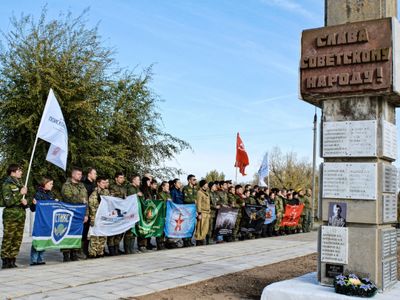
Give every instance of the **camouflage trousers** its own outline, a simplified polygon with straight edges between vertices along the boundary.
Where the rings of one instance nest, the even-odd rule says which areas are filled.
[[[107,237],[101,236],[90,236],[90,239],[88,252],[90,256],[100,256],[104,255],[104,249],[107,239]]]
[[[119,246],[121,239],[122,241],[123,234],[120,234],[116,235],[107,237],[107,245],[110,246]]]
[[[240,211],[239,210],[237,217],[234,229],[232,235],[233,239],[236,239],[237,238],[240,231],[240,228],[242,216]]]
[[[214,237],[215,222],[216,218],[216,212],[215,210],[211,210],[210,217],[209,226],[208,235],[210,239],[213,239]]]
[[[130,228],[129,230],[125,232],[123,240],[125,254],[132,254],[134,253],[134,249],[135,237],[136,237],[132,232]]]
[[[12,220],[5,218],[3,214],[3,237],[1,251],[1,258],[16,258],[19,252],[23,236],[25,221],[25,219]]]
[[[274,231],[279,231],[281,229],[280,226],[281,221],[282,223],[283,214],[281,213],[277,213],[276,217],[276,221],[274,229],[276,230]]]
[[[307,209],[305,212],[305,215],[303,217],[302,228],[303,232],[310,232],[312,220],[312,214],[311,210]]]

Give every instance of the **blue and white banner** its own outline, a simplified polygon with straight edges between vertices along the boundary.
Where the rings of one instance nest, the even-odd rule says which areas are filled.
[[[37,251],[48,249],[69,249],[81,248],[81,242],[84,218],[86,210],[86,204],[72,204],[49,200],[38,200],[36,206],[36,210],[32,236],[33,239],[32,244]]]
[[[197,212],[195,204],[176,204],[171,201],[167,201],[167,208],[165,224],[164,230],[166,237],[173,238],[192,238],[196,223],[196,214]]]
[[[264,224],[268,225],[269,224],[273,223],[276,219],[275,204],[267,204],[267,206],[265,210],[265,219]]]

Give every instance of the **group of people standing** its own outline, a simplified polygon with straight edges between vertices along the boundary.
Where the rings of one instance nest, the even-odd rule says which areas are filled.
[[[197,219],[194,237],[197,246],[218,242],[242,240],[246,237],[240,233],[241,220],[245,205],[263,205],[274,204],[276,213],[276,221],[268,226],[264,236],[280,235],[303,231],[308,233],[312,220],[310,190],[301,189],[288,191],[248,185],[233,185],[231,180],[207,182],[204,178],[198,182],[194,175],[188,175],[187,180],[187,185],[183,186],[180,179],[176,178],[172,180],[159,182],[150,174],[146,174],[142,177],[135,173],[127,180],[123,172],[117,172],[112,180],[97,175],[96,169],[90,167],[84,177],[82,169],[74,167],[71,172],[71,177],[62,185],[60,201],[67,203],[78,203],[87,205],[83,229],[81,249],[61,249],[64,262],[75,261],[80,259],[101,257],[105,255],[114,255],[140,253],[156,248],[160,250],[167,248],[170,241],[164,237],[156,237],[156,247],[151,243],[151,239],[137,236],[130,230],[124,233],[112,236],[95,236],[90,233],[91,227],[95,225],[95,218],[102,196],[110,195],[124,199],[131,195],[135,195],[144,200],[158,200],[171,201],[177,204],[195,204],[197,211]],[[13,164],[8,167],[7,177],[2,186],[3,206],[5,206],[3,213],[4,234],[1,250],[2,268],[12,268],[17,267],[15,261],[21,245],[25,222],[26,208],[35,211],[37,201],[46,200],[58,201],[52,191],[54,181],[50,178],[44,177],[41,182],[33,197],[26,197],[28,190],[22,183],[22,169],[19,165]],[[220,239],[214,232],[215,222],[218,211],[222,207],[239,208],[234,230],[229,239]],[[296,205],[304,203],[302,218],[297,228],[281,228],[280,224],[287,204]],[[31,251],[31,265],[38,265],[45,264],[42,251],[38,251],[32,246]],[[186,238],[181,241],[184,247],[194,246],[192,238]],[[137,251],[134,246],[137,242]],[[120,248],[121,241],[124,246]]]

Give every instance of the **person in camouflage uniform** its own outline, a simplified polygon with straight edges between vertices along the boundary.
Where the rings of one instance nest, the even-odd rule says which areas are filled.
[[[194,175],[191,174],[187,176],[188,184],[183,189],[184,200],[184,204],[194,204],[196,203],[198,188],[197,190],[196,184],[197,180]],[[184,247],[188,247],[193,246],[192,241],[191,243],[191,238],[185,238],[184,240],[183,238]]]
[[[217,186],[216,182],[209,182],[208,185],[210,201],[210,218],[209,229],[208,233],[206,237],[206,245],[210,244],[210,239],[211,241],[215,240],[214,232],[217,213],[221,205],[222,201],[219,197],[219,193],[217,191]]]
[[[217,192],[222,206],[228,206],[228,185],[226,181],[220,181],[219,183],[219,187]]]
[[[157,199],[159,200],[168,201],[172,201],[172,199],[171,195],[169,191],[169,183],[166,181],[162,181],[160,185],[159,190],[157,195]],[[165,248],[165,234],[163,233],[161,237],[156,237],[157,250],[164,250]],[[166,217],[166,210],[167,206],[165,204],[164,208],[165,210],[164,214]]]
[[[62,187],[61,191],[62,201],[66,203],[79,204],[88,204],[88,197],[86,188],[81,181],[82,177],[82,169],[74,167],[71,173],[71,178],[67,179],[66,183]],[[80,249],[60,249],[63,253],[63,261],[65,262],[78,260],[78,254],[80,251]],[[85,224],[88,220],[88,208],[86,211],[84,222]]]
[[[227,196],[228,206],[234,208],[236,207],[236,202],[235,191],[235,187],[230,187],[228,190]]]
[[[125,254],[132,254],[136,253],[135,249],[134,248],[135,240],[136,236],[134,234],[131,229],[130,229],[125,232],[123,240]],[[140,190],[140,177],[138,174],[134,174],[131,178],[130,183],[127,188],[127,196],[136,195],[138,196],[138,199],[143,196],[142,192]]]
[[[3,237],[1,250],[2,268],[14,268],[18,266],[15,263],[20,247],[22,240],[26,214],[26,209],[28,206],[28,201],[24,197],[27,193],[27,188],[23,186],[21,180],[23,172],[21,167],[15,164],[11,164],[6,171],[8,176],[2,185],[2,195],[5,207],[3,211]]]
[[[285,200],[281,189],[276,196],[275,199],[275,205],[276,217],[275,230],[275,234],[278,235],[282,234],[280,224],[282,221],[284,215],[285,209]]]
[[[233,240],[237,240],[239,237],[240,233],[240,229],[243,211],[243,207],[245,206],[245,200],[243,194],[243,187],[240,185],[236,185],[235,188],[235,207],[239,208],[238,212],[234,230],[233,233],[233,237],[232,235]]]
[[[127,189],[125,185],[125,176],[123,172],[116,172],[115,177],[114,175],[114,180],[110,185],[109,187],[110,195],[116,197],[120,198],[125,199],[127,195]],[[123,238],[123,234],[120,234],[116,235],[107,237],[107,244],[110,256],[118,255],[120,254],[119,247],[120,242]]]
[[[308,193],[304,194],[304,189],[302,189],[299,194],[300,196],[300,200],[304,205],[303,212],[302,227],[302,231],[305,232],[310,232],[313,216],[311,204],[312,200],[311,199],[311,189],[307,189],[307,192]]]
[[[95,223],[96,214],[101,201],[101,195],[107,196],[111,194],[107,188],[106,190],[107,181],[106,183],[106,178],[102,177],[98,177],[96,180],[97,186],[91,194],[89,198],[89,214],[90,226],[94,227]],[[107,236],[94,236],[90,236],[89,249],[88,247],[89,258],[95,258],[104,256],[104,248],[107,240]]]

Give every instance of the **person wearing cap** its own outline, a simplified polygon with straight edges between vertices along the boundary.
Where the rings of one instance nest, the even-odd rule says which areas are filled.
[[[217,182],[209,182],[208,185],[210,200],[210,207],[211,211],[210,216],[209,230],[207,235],[206,238],[206,245],[210,244],[210,242],[214,240],[214,232],[215,224],[217,213],[221,205],[221,200],[217,191]]]
[[[208,191],[208,186],[207,181],[203,179],[199,183],[200,188],[197,193],[196,205],[197,211],[197,219],[196,228],[195,232],[196,246],[204,245],[205,238],[209,230],[209,226],[211,210],[210,205],[210,197]]]
[[[280,225],[285,211],[285,198],[284,193],[286,196],[286,190],[278,190],[278,191],[275,198],[275,206],[276,216],[275,231],[275,235],[279,235],[277,236],[284,234],[284,233]]]
[[[243,209],[245,205],[245,199],[243,193],[243,187],[240,185],[236,185],[235,188],[235,207],[239,208],[238,209],[238,212],[236,221],[235,226],[232,237],[234,241],[238,239],[239,237],[240,231],[240,227],[243,213]]]
[[[304,188],[299,192],[299,196],[300,200],[304,205],[302,216],[302,231],[305,232],[310,232],[312,221],[311,193],[311,189],[307,189],[307,193],[305,195],[305,190]]]

